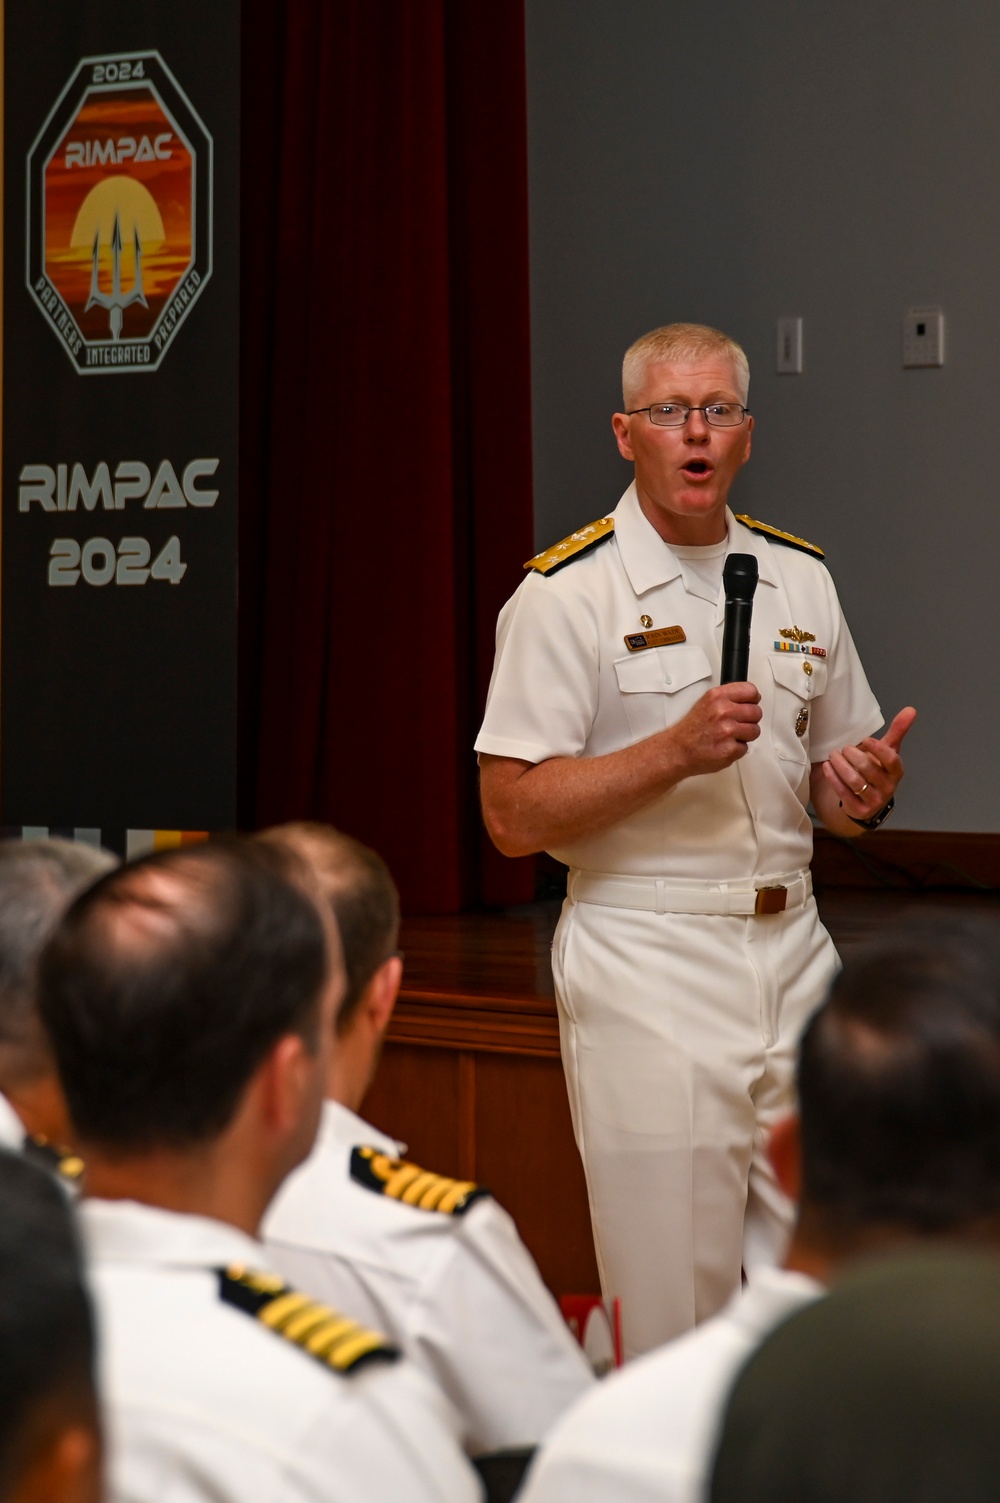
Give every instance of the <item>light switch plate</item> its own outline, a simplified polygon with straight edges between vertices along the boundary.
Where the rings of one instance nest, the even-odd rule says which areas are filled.
[[[941,307],[924,306],[911,308],[906,311],[903,322],[903,368],[941,367],[944,363],[944,316]]]
[[[794,316],[778,317],[777,324],[776,371],[780,374],[801,374],[803,369],[803,318]]]

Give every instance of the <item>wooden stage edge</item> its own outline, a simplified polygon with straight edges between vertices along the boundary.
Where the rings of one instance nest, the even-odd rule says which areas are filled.
[[[558,1029],[553,1002],[548,999],[483,997],[459,992],[422,992],[406,985],[401,994],[390,1035],[393,1042],[558,1059],[560,1054]]]
[[[557,894],[524,907],[444,917],[408,917],[403,921],[404,980],[380,1069],[363,1109],[365,1117],[407,1144],[410,1157],[439,1172],[486,1183],[514,1217],[550,1288],[557,1294],[596,1292],[598,1286],[585,1185],[573,1138],[559,1051],[559,1029],[548,957],[561,903]],[[842,955],[898,918],[917,911],[932,921],[936,910],[988,913],[1000,919],[1000,835],[941,834],[909,831],[880,831],[851,843],[818,833],[813,867],[820,913]]]

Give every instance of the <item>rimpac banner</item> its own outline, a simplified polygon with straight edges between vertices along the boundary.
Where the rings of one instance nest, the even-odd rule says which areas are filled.
[[[232,825],[235,819],[238,360],[239,9],[238,0],[5,0],[2,519],[0,593],[0,821],[6,832],[51,830],[133,851]]]

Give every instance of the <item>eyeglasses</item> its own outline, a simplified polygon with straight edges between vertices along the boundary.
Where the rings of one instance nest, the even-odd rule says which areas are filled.
[[[670,402],[654,404],[646,408],[632,410],[625,415],[634,415],[645,412],[654,425],[665,427],[682,427],[692,412],[701,412],[706,423],[712,426],[727,427],[740,425],[749,414],[747,407],[736,403],[720,402],[702,406],[691,406]]]

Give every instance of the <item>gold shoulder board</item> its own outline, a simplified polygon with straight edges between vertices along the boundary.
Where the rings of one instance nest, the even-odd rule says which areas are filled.
[[[419,1209],[453,1215],[462,1215],[478,1200],[489,1195],[489,1191],[473,1182],[453,1179],[435,1174],[407,1161],[389,1157],[370,1146],[359,1146],[352,1149],[350,1171],[352,1179],[370,1190]]]
[[[250,1270],[239,1264],[218,1270],[220,1296],[223,1301],[254,1317],[274,1332],[299,1347],[322,1364],[341,1373],[350,1373],[371,1360],[395,1361],[401,1355],[381,1335],[365,1328],[334,1310],[285,1285],[279,1276]]]
[[[762,535],[775,542],[797,549],[820,559],[825,557],[824,551],[816,545],[800,537],[780,530],[768,524],[757,521],[746,515],[736,514],[736,520],[752,531]]]
[[[614,520],[612,516],[606,516],[576,531],[550,548],[539,553],[524,564],[524,569],[532,569],[546,576],[555,572],[565,564],[593,549],[608,539],[614,532]]]

